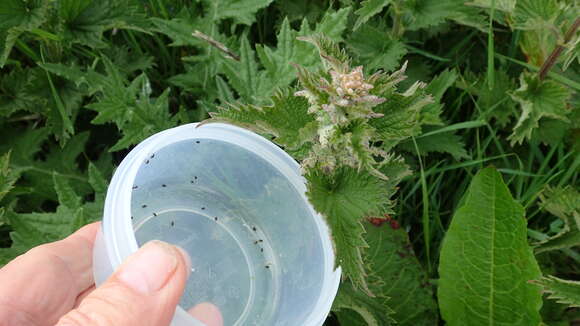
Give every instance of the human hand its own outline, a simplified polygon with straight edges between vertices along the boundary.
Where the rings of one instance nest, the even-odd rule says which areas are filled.
[[[95,289],[92,271],[92,257],[94,240],[100,224],[94,223],[82,228],[75,233],[63,240],[39,246],[18,257],[0,270],[0,326],[82,326],[167,326],[170,322],[183,291],[189,272],[189,258],[186,253],[176,247],[160,241],[153,241],[145,245],[136,253],[130,256],[108,280]],[[213,304],[202,303],[189,310],[190,314],[208,326],[223,326],[223,321],[220,312]]]

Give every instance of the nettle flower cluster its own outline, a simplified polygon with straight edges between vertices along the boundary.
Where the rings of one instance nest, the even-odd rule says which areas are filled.
[[[301,39],[315,44],[319,49],[326,68],[325,72],[317,74],[297,66],[300,83],[304,88],[296,92],[295,96],[304,96],[308,101],[310,106],[308,112],[314,115],[318,123],[317,138],[313,143],[313,147],[309,154],[303,161],[303,168],[316,168],[330,174],[338,167],[347,166],[360,170],[364,169],[382,179],[388,178],[378,170],[382,162],[386,162],[389,157],[388,153],[373,143],[376,132],[369,120],[383,117],[384,113],[374,112],[374,108],[390,99],[380,96],[386,86],[394,86],[404,78],[405,65],[391,76],[379,71],[365,79],[362,65],[351,69],[349,57],[336,44],[319,37]],[[424,87],[424,84],[416,84],[413,89]]]

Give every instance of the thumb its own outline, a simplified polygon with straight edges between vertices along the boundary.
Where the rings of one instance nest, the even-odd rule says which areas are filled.
[[[112,326],[116,325],[129,326],[166,326],[170,323],[185,286],[190,268],[189,258],[184,251],[176,247],[160,241],[150,241],[127,259],[113,275],[103,284],[82,300],[79,306],[62,317],[56,326]]]

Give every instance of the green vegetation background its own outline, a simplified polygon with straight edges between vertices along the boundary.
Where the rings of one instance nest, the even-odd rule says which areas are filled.
[[[0,5],[0,265],[36,245],[64,237],[82,225],[100,219],[107,182],[115,168],[134,145],[154,133],[181,124],[204,120],[220,106],[237,101],[263,106],[277,89],[297,85],[294,63],[313,69],[322,67],[316,48],[295,38],[322,33],[342,46],[353,59],[353,66],[362,65],[367,72],[398,70],[407,61],[407,78],[399,86],[402,91],[417,81],[432,82],[433,96],[441,104],[441,123],[423,127],[421,136],[398,144],[393,151],[403,156],[414,172],[403,178],[396,195],[390,225],[409,234],[397,233],[396,239],[410,245],[393,257],[417,256],[408,275],[420,275],[421,287],[430,289],[423,301],[435,298],[441,243],[475,173],[489,164],[497,167],[515,200],[524,207],[530,244],[536,245],[536,258],[543,273],[571,280],[580,280],[580,255],[574,247],[579,243],[576,232],[566,244],[545,242],[551,237],[579,230],[565,220],[579,211],[578,205],[565,212],[549,198],[567,198],[564,203],[578,202],[580,143],[578,5],[572,0],[389,0],[295,1],[274,0],[121,0],[1,0]],[[579,311],[545,298],[541,316],[548,325],[567,325],[580,317]],[[385,306],[370,303],[363,297],[359,301],[396,318],[406,309],[395,297]],[[330,316],[327,325],[360,324],[360,318],[339,312]],[[431,324],[440,318],[436,311],[401,324]],[[394,288],[390,296],[405,295],[405,291]]]

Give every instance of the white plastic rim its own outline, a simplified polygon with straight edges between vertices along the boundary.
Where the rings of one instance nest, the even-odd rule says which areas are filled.
[[[96,284],[98,285],[108,278],[127,257],[138,250],[138,246],[133,229],[131,218],[131,206],[132,186],[140,166],[150,153],[177,142],[193,139],[208,139],[226,142],[239,146],[257,155],[277,168],[287,179],[307,203],[306,180],[301,176],[299,164],[281,149],[261,136],[239,127],[221,123],[212,123],[199,126],[193,123],[166,130],[149,137],[134,148],[123,160],[115,172],[107,191],[102,225],[95,243],[93,270]],[[321,326],[325,321],[337,292],[341,276],[341,268],[334,269],[335,258],[329,229],[321,215],[315,212],[311,205],[308,205],[319,231],[324,252],[324,279],[319,297],[304,326]],[[201,322],[196,320],[188,314],[182,308],[178,307],[171,326],[205,326]]]

